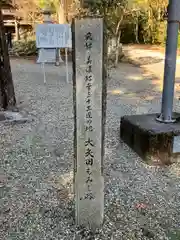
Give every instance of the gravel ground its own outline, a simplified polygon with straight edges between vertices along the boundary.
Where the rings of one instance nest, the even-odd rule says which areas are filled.
[[[151,76],[146,75],[138,68],[128,64],[120,64],[119,68],[111,70],[108,82],[107,115],[104,170],[105,178],[105,218],[103,227],[94,236],[86,229],[77,229],[74,224],[74,210],[72,188],[73,164],[73,126],[72,83],[66,84],[65,67],[47,66],[47,85],[43,85],[43,75],[39,66],[32,62],[18,59],[12,61],[12,68],[18,104],[21,111],[31,116],[35,120],[27,124],[6,125],[0,124],[1,135],[0,142],[1,163],[0,174],[0,240],[7,240],[82,240],[98,239],[107,240],[164,239],[171,239],[168,234],[179,229],[180,221],[180,178],[179,163],[167,167],[149,166],[142,162],[140,158],[119,140],[119,131],[120,117],[125,114],[155,112],[160,110],[160,95],[157,85],[153,84]],[[175,106],[179,108],[177,100]],[[180,239],[179,236],[173,239]]]

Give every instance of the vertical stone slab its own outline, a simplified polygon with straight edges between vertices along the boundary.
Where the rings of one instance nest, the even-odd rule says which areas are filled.
[[[74,173],[75,205],[75,211],[76,223],[93,229],[99,228],[103,221],[104,209],[104,183],[103,172],[104,138],[105,117],[106,99],[106,90],[104,64],[104,27],[102,18],[85,18],[83,19],[74,19],[72,26],[73,58],[73,69],[74,113],[75,117],[74,120],[75,124],[74,133],[74,156],[75,160]]]

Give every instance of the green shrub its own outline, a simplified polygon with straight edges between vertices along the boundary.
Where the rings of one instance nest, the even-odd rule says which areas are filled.
[[[37,55],[37,53],[36,42],[33,40],[29,40],[25,41],[23,40],[19,40],[21,41],[17,41],[13,42],[13,48],[11,50],[11,54],[15,56],[30,56]]]
[[[157,27],[155,35],[155,44],[158,44],[165,45],[167,31],[165,30],[167,30],[167,26],[166,22],[162,22],[156,25],[159,27]]]

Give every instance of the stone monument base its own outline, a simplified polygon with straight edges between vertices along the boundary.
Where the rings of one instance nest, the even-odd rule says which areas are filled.
[[[173,116],[178,120],[174,123],[168,123],[168,124],[156,122],[156,118],[159,114],[136,115],[128,116],[124,116],[121,118],[120,133],[121,139],[130,147],[144,160],[149,164],[156,164],[160,165],[163,164],[168,165],[172,163],[177,161],[180,156],[180,113],[174,113]]]

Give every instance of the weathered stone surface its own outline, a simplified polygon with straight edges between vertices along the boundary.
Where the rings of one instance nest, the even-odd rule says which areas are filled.
[[[76,214],[76,223],[79,225],[89,226],[92,230],[98,227],[103,223],[104,201],[104,181],[102,171],[104,148],[103,144],[104,136],[105,110],[106,105],[105,101],[106,97],[106,90],[104,66],[103,45],[103,20],[100,18],[86,18],[79,20],[74,20],[72,29],[73,35],[73,78],[75,125],[74,141],[75,163],[75,171],[74,175]],[[85,45],[85,37],[87,41]]]
[[[125,116],[121,118],[120,133],[121,139],[135,151],[142,158],[149,163],[164,164],[170,164],[174,162],[180,155],[180,146],[178,149],[178,136],[180,136],[180,122],[179,120],[180,114],[176,113],[173,115],[177,118],[177,122],[168,124],[160,123],[156,121],[157,114],[137,115]]]

